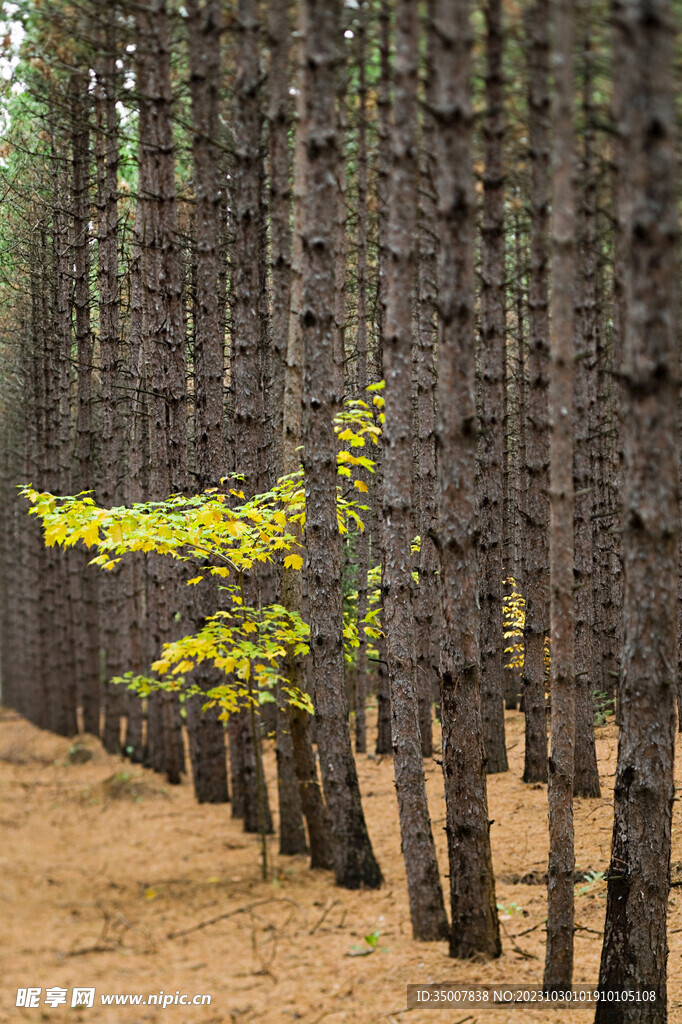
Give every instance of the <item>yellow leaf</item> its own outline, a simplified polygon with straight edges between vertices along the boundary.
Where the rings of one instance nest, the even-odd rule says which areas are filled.
[[[357,480],[354,483],[354,487],[360,491],[365,493],[369,491],[368,487],[363,481]]]
[[[234,671],[237,667],[237,658],[233,657],[217,657],[213,659],[213,663],[217,669],[221,669],[226,674]]]
[[[67,533],[67,526],[61,523],[59,523],[45,531],[45,544],[50,547],[56,543],[58,544],[62,542]]]
[[[108,538],[117,543],[121,543],[123,539],[122,528],[120,523],[115,523],[108,529]],[[93,541],[86,540],[86,543],[96,543],[98,539],[97,530],[95,527],[94,537]]]
[[[195,585],[199,583],[199,582],[203,580],[203,576],[198,576],[193,578],[192,578],[187,581],[187,585]]]
[[[301,556],[294,554],[289,554],[284,560],[284,566],[287,568],[292,568],[300,572],[303,564],[303,559]]]
[[[221,511],[213,507],[208,506],[199,513],[196,518],[196,522],[202,525],[209,526],[219,522],[222,518]]]
[[[287,522],[286,517],[281,511],[276,511],[273,516],[275,523],[279,526],[283,528],[285,527]]]
[[[97,522],[90,523],[90,524],[81,531],[81,538],[87,546],[92,546],[98,543],[99,539],[99,527]]]

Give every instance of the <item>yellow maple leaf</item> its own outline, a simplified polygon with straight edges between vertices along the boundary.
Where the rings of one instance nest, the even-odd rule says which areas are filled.
[[[46,546],[52,547],[55,543],[60,544],[67,534],[67,527],[62,523],[58,523],[55,525],[50,527],[45,533],[45,540]]]
[[[81,532],[81,540],[85,542],[89,548],[96,544],[99,539],[99,525],[95,522],[90,522]]]
[[[296,554],[289,554],[284,560],[284,567],[288,568],[292,568],[300,572],[303,564],[303,558]]]

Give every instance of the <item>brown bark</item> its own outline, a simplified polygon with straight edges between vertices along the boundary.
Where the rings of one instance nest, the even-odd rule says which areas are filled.
[[[368,282],[368,179],[367,130],[367,2],[360,0],[355,36],[357,40],[358,92],[357,135],[357,328],[356,332],[357,398],[366,401],[367,373],[367,327],[368,317],[367,304]],[[367,613],[367,575],[369,567],[370,529],[367,521],[366,528],[356,536],[357,578],[357,613],[359,641],[356,657],[355,721],[356,753],[366,753],[367,640],[361,624]],[[369,488],[371,484],[368,473],[360,476]]]
[[[264,330],[262,296],[266,255],[264,248],[262,81],[259,64],[260,27],[258,4],[253,0],[240,0],[237,15],[234,139],[235,144],[233,209],[235,237],[232,255],[231,291],[232,331],[231,373],[232,414],[236,471],[244,476],[243,491],[250,496],[265,484],[266,464],[264,449],[266,416],[264,398],[265,368],[262,361]],[[232,784],[244,794],[245,831],[259,831],[259,801],[264,801],[264,816],[268,832],[272,830],[271,816],[265,787],[259,796],[257,745],[261,734],[254,735],[249,710],[237,713],[239,731],[231,734],[230,741],[241,743],[242,782]],[[255,596],[256,580],[248,583],[251,598]]]
[[[594,729],[594,694],[602,689],[594,642],[595,626],[594,591],[591,574],[599,568],[594,555],[592,513],[596,506],[591,446],[595,435],[599,432],[595,372],[599,312],[597,307],[596,172],[594,156],[594,112],[592,104],[592,57],[590,53],[590,25],[586,10],[583,49],[583,126],[581,238],[581,279],[577,284],[577,329],[580,335],[580,350],[575,371],[575,431],[574,466],[575,516],[575,642],[576,708],[574,795],[582,797],[599,797],[600,791]]]
[[[414,622],[412,590],[412,434],[411,411],[412,305],[415,271],[417,155],[416,110],[417,106],[418,20],[415,0],[399,0],[396,12],[396,55],[388,234],[387,299],[384,335],[384,362],[386,377],[386,402],[384,480],[385,559],[382,579],[383,619],[388,657],[392,720],[392,740],[403,857],[405,861],[413,936],[421,940],[441,940],[449,935],[426,795],[418,712]]]
[[[335,315],[329,301],[334,292],[335,249],[334,200],[334,176],[338,163],[334,102],[339,18],[339,1],[305,0],[306,31],[305,46],[305,118],[303,126],[307,157],[306,190],[303,243],[303,296],[301,319],[303,334],[305,373],[304,402],[304,465],[306,477],[306,534],[312,661],[315,678],[316,729],[325,796],[331,819],[336,881],[347,888],[378,887],[382,876],[371,847],[361,803],[358,781],[351,747],[345,686],[342,626],[342,555],[336,508],[336,443],[332,418],[339,399],[334,371]]]
[[[120,383],[121,353],[118,266],[118,120],[116,110],[116,57],[112,32],[110,27],[102,41],[102,53],[97,62],[95,91],[98,234],[99,341],[102,391],[100,427],[101,457],[100,480],[100,499],[106,508],[122,502],[122,482],[124,474],[124,427],[119,414],[117,389]],[[101,610],[102,639],[106,652],[106,677],[104,687],[104,712],[103,745],[111,754],[121,751],[121,716],[124,698],[121,688],[110,683],[109,679],[129,669],[129,619],[123,593],[124,574],[131,568],[121,563],[107,581],[107,599]]]
[[[148,191],[139,195],[146,208],[143,266],[146,339],[147,386],[152,392],[150,425],[152,458],[149,487],[152,498],[164,498],[169,494],[187,491],[186,360],[182,300],[182,280],[177,238],[177,217],[174,169],[174,149],[171,113],[170,48],[168,16],[164,0],[151,0],[136,10],[137,48],[137,85],[147,131],[140,134],[140,164],[145,170],[144,181]],[[154,646],[157,651],[171,638],[174,611],[186,611],[174,570],[162,556],[151,556],[148,596]],[[184,755],[178,741],[175,698],[169,692],[149,701],[150,720],[157,728],[147,730],[155,744],[152,760],[156,770],[165,770],[170,784],[179,784]]]
[[[482,384],[481,389],[479,505],[480,526],[481,632],[481,711],[487,773],[507,771],[503,691],[503,624],[502,601],[503,573],[502,550],[504,505],[505,313],[505,266],[503,150],[505,125],[504,106],[502,0],[489,0],[486,10],[487,28],[486,72],[485,157],[482,234],[481,341]]]
[[[419,477],[419,517],[418,532],[420,537],[419,584],[415,605],[418,698],[423,756],[430,757],[433,751],[432,706],[438,687],[440,615],[441,609],[438,572],[438,554],[433,538],[438,516],[436,486],[435,403],[437,384],[434,356],[436,333],[435,321],[436,305],[436,215],[434,185],[434,149],[433,120],[428,108],[433,96],[433,80],[430,74],[426,84],[426,108],[423,115],[421,139],[421,171],[419,189],[418,307],[417,311],[418,337],[414,349]],[[432,67],[431,53],[433,38],[427,24],[428,68]]]
[[[385,304],[386,236],[388,183],[390,152],[391,65],[390,60],[390,25],[391,17],[389,0],[380,0],[379,11],[379,56],[380,70],[377,94],[378,126],[377,204],[378,208],[377,243],[378,274],[377,291],[377,315],[378,341],[374,370],[374,377],[377,381],[383,379],[383,328]]]
[[[626,217],[624,221],[625,319],[623,378],[625,471],[623,533],[624,566],[624,633],[619,745],[614,798],[614,833],[608,880],[606,920],[599,983],[600,992],[653,990],[657,998],[651,1003],[598,1003],[597,1024],[664,1022],[667,1018],[666,985],[667,938],[666,934],[673,793],[677,567],[679,523],[677,463],[678,371],[677,337],[679,232],[677,204],[673,56],[674,23],[670,4],[664,0],[635,3],[614,3],[615,84],[621,99],[618,127],[623,153],[621,185],[626,191]]]
[[[194,431],[196,487],[201,491],[217,486],[226,472],[223,381],[224,371],[224,327],[220,314],[220,234],[224,196],[220,175],[219,116],[221,15],[219,4],[213,0],[189,0],[186,6],[190,63],[190,87],[192,102],[194,183],[195,189],[196,289],[194,312]],[[222,803],[228,800],[225,734],[216,709],[201,713],[202,698],[198,695],[186,702],[187,719],[194,791],[199,802]],[[193,622],[199,623],[218,606],[219,595],[216,587],[205,581],[201,590],[194,592]],[[214,670],[206,669],[197,671],[197,680],[206,689],[221,682]]]
[[[290,25],[288,0],[270,0],[268,11],[268,43],[270,52],[268,125],[269,129],[271,267],[272,342],[273,360],[272,366],[271,411],[273,418],[273,441],[275,452],[276,476],[282,475],[283,418],[285,375],[291,294],[291,263],[292,259],[291,202],[289,134],[292,117],[288,70]]]
[[[527,448],[526,452],[527,480],[525,508],[526,534],[525,597],[526,601],[524,675],[523,679],[526,728],[525,758],[523,780],[530,783],[547,781],[547,735],[546,724],[544,646],[549,623],[548,577],[549,563],[548,539],[549,509],[548,357],[549,349],[548,294],[549,144],[549,0],[535,0],[527,11],[529,95],[529,123],[531,170],[531,256],[529,306],[530,331],[528,361]]]
[[[301,122],[304,116],[304,97],[302,67],[303,43],[306,31],[304,13],[301,8],[297,54],[299,69],[297,77],[297,126],[294,159],[293,192],[293,234],[292,267],[283,417],[283,471],[286,475],[297,471],[301,461],[299,449],[302,435],[303,363],[303,343],[300,316],[302,300],[303,216],[304,211],[306,164],[304,138]],[[311,858],[311,867],[331,868],[333,864],[329,824],[317,772],[316,759],[312,744],[311,720],[307,712],[289,705],[286,709],[294,763],[299,787],[302,810],[306,820]],[[290,611],[303,612],[302,574],[286,567],[283,571],[284,604]],[[305,690],[305,671],[299,659],[290,658],[287,665],[287,676],[293,686]]]
[[[392,754],[391,713],[390,691],[389,687],[387,653],[385,639],[381,638],[378,644],[378,651],[379,661],[377,665],[377,736],[375,748],[375,754]]]
[[[90,215],[88,170],[89,146],[87,75],[73,71],[70,84],[72,127],[72,200],[73,206],[72,233],[74,282],[73,289],[73,312],[77,365],[76,457],[77,471],[77,490],[88,490],[94,487],[93,372],[93,342],[90,323],[89,261],[89,219]],[[73,571],[78,575],[77,585],[81,601],[77,642],[81,649],[81,690],[92,704],[97,693],[97,730],[99,734],[99,690],[100,686],[98,600],[99,581],[94,569],[88,569],[89,553],[78,550],[72,560]]]
[[[268,41],[270,49],[268,118],[270,151],[270,197],[273,365],[271,397],[276,471],[278,477],[284,472],[284,409],[287,354],[291,300],[292,254],[289,132],[291,121],[288,68],[289,50],[289,16],[287,0],[270,0],[268,12]],[[290,722],[291,716],[283,702],[283,695],[278,691],[278,707],[276,717],[276,738],[280,831],[280,853],[293,855],[307,852],[300,788],[295,768],[296,761]]]
[[[552,157],[554,193],[552,233],[551,366],[549,399],[550,425],[550,628],[551,752],[548,764],[549,849],[547,938],[544,989],[555,993],[571,987],[573,972],[574,900],[574,870],[573,785],[575,742],[574,572],[573,403],[574,367],[574,310],[576,223],[574,188],[575,164],[573,112],[574,77],[572,48],[575,16],[574,0],[557,0],[553,18],[555,89],[554,140]]]
[[[440,249],[438,263],[438,312],[440,317],[438,451],[440,511],[439,540],[443,602],[443,635],[441,649],[441,708],[452,931],[450,941],[451,957],[498,956],[501,952],[492,867],[480,707],[480,667],[475,495],[477,432],[475,400],[473,222],[473,188],[471,158],[472,109],[471,104],[471,42],[470,10],[468,0],[436,0],[434,7],[434,107],[437,166],[437,195]]]

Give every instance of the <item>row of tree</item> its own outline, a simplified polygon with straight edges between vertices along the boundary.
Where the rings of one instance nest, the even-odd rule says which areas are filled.
[[[323,1],[189,0],[176,10],[164,1],[54,3],[17,8],[24,38],[5,85],[2,166],[0,604],[3,701],[46,729],[100,734],[105,746],[181,781],[186,730],[196,797],[227,802],[226,730],[218,708],[201,711],[221,675],[211,661],[193,669],[194,694],[181,703],[172,689],[152,689],[144,702],[111,681],[127,671],[146,676],[165,644],[199,629],[227,600],[214,577],[188,589],[184,570],[163,555],[164,537],[97,574],[84,547],[46,546],[15,492],[22,480],[57,496],[91,490],[103,510],[209,491],[225,494],[232,516],[256,493],[277,499],[276,481],[304,469],[306,517],[294,527],[306,564],[269,562],[239,576],[248,608],[280,606],[310,623],[309,657],[288,653],[282,676],[313,699],[315,715],[288,701],[282,683],[261,718],[276,737],[281,851],[310,851],[313,866],[332,867],[339,885],[377,887],[382,881],[364,819],[351,740],[348,690],[353,702],[356,752],[365,752],[367,687],[376,688],[379,711],[377,750],[392,751],[414,936],[449,940],[453,957],[500,954],[485,775],[507,770],[504,711],[522,704],[526,723],[524,782],[548,782],[550,829],[546,987],[570,986],[573,962],[573,798],[600,794],[594,735],[594,698],[617,702],[620,739],[601,989],[654,988],[657,1003],[600,1005],[597,1021],[665,1020],[666,920],[671,833],[677,664],[678,457],[677,236],[672,12],[668,0],[614,0],[611,12],[562,0],[471,6],[466,0]],[[262,766],[261,728],[248,701],[228,721],[231,811],[253,832],[273,830]],[[423,757],[433,754],[433,699],[441,720],[450,886],[448,922],[426,798]],[[522,642],[510,657],[511,609],[526,603]],[[339,504],[354,497],[357,529],[341,534]],[[379,600],[383,633],[375,644],[367,613]],[[551,693],[551,750],[548,757],[546,689]],[[359,624],[351,662],[343,644]]]

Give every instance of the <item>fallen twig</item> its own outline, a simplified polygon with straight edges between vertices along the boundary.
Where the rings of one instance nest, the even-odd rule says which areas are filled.
[[[540,959],[534,954],[532,954],[524,950],[513,942],[513,938],[507,931],[502,921],[500,920],[500,925],[507,939],[511,942],[512,948],[514,951],[526,958],[533,959]]]
[[[339,903],[339,899],[333,899],[330,903],[325,909],[320,917],[313,927],[309,931],[310,936],[315,933],[324,921],[333,908]]]
[[[513,938],[524,936],[534,931],[543,926],[545,922],[541,922],[519,933],[516,933],[511,936]]]
[[[92,946],[80,948],[63,954],[65,958],[87,955],[91,953],[103,953],[114,952],[117,950],[117,946],[107,945],[92,945]]]
[[[294,900],[287,897],[271,897],[265,899],[256,901],[231,911],[229,911],[185,929],[178,931],[169,933],[165,936],[169,940],[184,936],[242,913],[248,913],[256,907],[275,902],[285,902],[300,908],[300,905]]]

